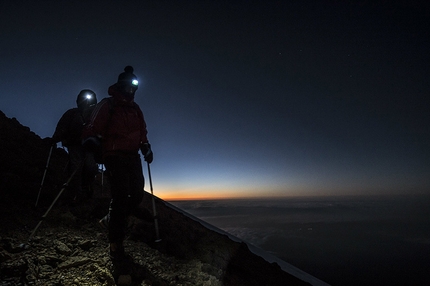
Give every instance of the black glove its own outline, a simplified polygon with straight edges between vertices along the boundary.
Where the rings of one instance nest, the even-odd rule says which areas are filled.
[[[150,164],[153,160],[153,153],[151,149],[151,145],[148,143],[144,143],[141,147],[141,151],[144,157],[144,160]]]

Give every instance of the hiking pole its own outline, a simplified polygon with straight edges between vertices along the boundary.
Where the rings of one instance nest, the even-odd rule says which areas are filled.
[[[155,230],[156,234],[156,238],[155,242],[160,242],[161,240],[159,234],[158,224],[158,220],[156,211],[155,202],[153,191],[152,181],[150,168],[150,164],[147,162],[148,171],[148,175],[150,183],[150,188],[152,197],[152,201],[154,218]]]
[[[63,187],[58,194],[48,209],[45,213],[41,218],[41,219],[32,232],[27,241],[27,244],[21,244],[20,247],[25,249],[29,247],[28,246],[31,240],[40,226],[43,221],[47,216],[50,211],[61,195],[68,186],[70,182],[78,170],[79,168],[80,167],[76,168],[69,178],[67,182],[63,185]]]
[[[101,193],[104,194],[104,171],[105,169],[104,164],[100,164],[101,168],[100,171],[101,169]]]
[[[36,200],[35,207],[37,207],[38,203],[42,188],[43,188],[44,180],[46,175],[50,160],[54,145],[51,145],[51,146],[48,157],[44,172],[41,183],[37,198]]]

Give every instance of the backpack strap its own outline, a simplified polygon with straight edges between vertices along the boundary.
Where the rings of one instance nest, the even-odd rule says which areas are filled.
[[[109,109],[108,114],[109,114],[107,122],[105,127],[104,134],[105,135],[106,135],[108,131],[111,124],[114,111],[114,107],[113,98],[111,97],[107,99],[109,107]]]

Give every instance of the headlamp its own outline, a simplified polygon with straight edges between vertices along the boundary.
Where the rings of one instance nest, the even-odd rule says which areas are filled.
[[[134,79],[133,79],[131,83],[132,83],[132,85],[137,87],[138,85],[138,80]]]
[[[87,101],[88,100],[92,99],[92,95],[91,94],[87,94],[86,97]]]

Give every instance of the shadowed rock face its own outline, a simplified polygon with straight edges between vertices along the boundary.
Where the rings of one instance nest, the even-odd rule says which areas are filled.
[[[38,206],[35,207],[50,148],[50,144],[13,119],[8,118],[0,111],[0,189],[2,196],[0,203],[0,268],[2,285],[25,285],[29,283],[36,285],[115,285],[118,281],[108,255],[107,232],[97,222],[107,212],[109,200],[108,182],[101,182],[101,175],[98,176],[94,186],[95,192],[93,199],[72,207],[54,205],[29,243],[28,239],[43,215],[44,215],[67,179],[65,169],[67,162],[67,154],[62,148],[54,148],[41,192]],[[131,259],[130,269],[131,280],[120,280],[130,285],[310,285],[285,272],[276,264],[270,264],[262,258],[250,252],[246,244],[233,241],[226,236],[205,228],[198,222],[169,207],[161,199],[155,198],[161,242],[156,242],[153,220],[146,221],[131,217],[129,221],[128,237],[125,242],[125,248]],[[141,205],[152,212],[152,202],[150,194],[146,194]],[[20,244],[26,244],[28,248],[23,248]]]

